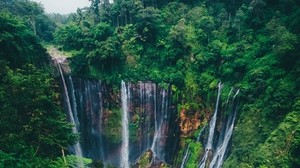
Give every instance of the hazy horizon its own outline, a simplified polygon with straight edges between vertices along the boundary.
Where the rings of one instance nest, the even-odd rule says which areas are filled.
[[[31,0],[42,4],[44,8],[46,13],[57,13],[64,14],[75,13],[78,8],[89,7],[91,2],[88,0],[51,0]]]

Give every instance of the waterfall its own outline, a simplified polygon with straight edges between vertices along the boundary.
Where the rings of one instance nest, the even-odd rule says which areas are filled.
[[[226,104],[226,108],[228,105],[229,100],[231,93],[232,95],[233,88],[234,87],[232,87],[227,97]]]
[[[118,159],[116,159],[116,156],[111,156],[110,146],[106,144],[105,139],[103,135],[104,130],[103,125],[104,106],[103,104],[104,98],[103,94],[105,94],[103,91],[101,81],[95,80],[82,79],[69,76],[65,76],[65,82],[69,92],[69,97],[73,114],[74,120],[77,126],[77,130],[80,134],[81,138],[80,145],[82,150],[82,154],[84,157],[102,161],[106,164],[108,162],[114,164],[118,163]],[[68,107],[67,99],[65,96],[65,106]],[[65,112],[68,113],[67,107]]]
[[[124,81],[122,81],[121,85],[121,89],[122,107],[122,143],[121,154],[121,158],[120,167],[125,168],[129,168],[129,131],[128,106],[127,99],[128,101],[128,93],[126,85]]]
[[[190,147],[189,149],[190,144],[188,144],[187,148],[186,148],[184,156],[181,164],[180,168],[185,168],[185,167],[190,155]]]
[[[222,86],[221,82],[220,84],[219,82],[218,88],[218,92],[216,105],[214,114],[209,124],[210,128],[209,131],[209,135],[207,144],[206,148],[208,149],[212,149],[212,146],[214,134],[216,123],[217,115],[219,106],[219,102]]]
[[[168,100],[166,94],[166,90],[162,90],[161,96],[161,104],[160,111],[155,111],[155,131],[151,148],[152,152],[153,151],[155,158],[159,158],[162,161],[164,161],[164,148],[161,143],[163,143],[165,137],[163,136],[166,136],[165,130],[166,122],[168,118]]]
[[[79,124],[80,124],[77,116],[78,114],[77,110],[77,106],[75,94],[75,91],[72,78],[71,76],[68,76],[68,81],[70,81],[71,97],[71,99],[70,99],[72,103],[72,112],[74,113],[73,118],[74,116],[74,122],[77,128],[78,128]]]
[[[103,115],[103,101],[102,101],[103,99],[101,89],[99,93],[98,92],[99,98],[99,104],[100,108],[99,110],[100,114],[99,118],[100,122],[98,128],[99,128],[99,132],[102,133],[103,129],[102,127]],[[102,136],[100,135],[99,141],[101,156],[100,156],[102,161],[104,161],[104,152],[103,145],[104,147]],[[102,88],[101,80],[100,82],[99,80],[98,87],[98,88]]]
[[[216,104],[215,111],[213,116],[211,120],[210,119],[209,127],[209,131],[208,140],[205,149],[205,154],[201,161],[200,160],[199,168],[204,168],[206,164],[208,157],[208,156],[212,149],[213,140],[214,134],[216,123],[217,115],[219,106],[219,102],[221,91],[223,86],[220,82],[218,85],[218,92]]]
[[[155,117],[153,119],[153,112],[155,116],[156,107],[156,85],[153,83],[148,82],[144,83],[143,82],[139,82],[137,86],[139,89],[138,95],[139,99],[139,103],[137,105],[142,116],[142,119],[140,123],[141,129],[143,136],[140,143],[140,151],[143,152],[151,147],[152,141],[151,127],[153,127],[154,119]]]
[[[232,102],[233,113],[231,117],[230,116],[226,124],[225,133],[224,137],[221,141],[221,142],[218,146],[216,151],[210,164],[210,168],[221,168],[222,165],[224,161],[225,154],[227,150],[229,142],[230,141],[233,130],[236,113],[236,107],[234,107],[234,101],[235,97],[239,94],[239,90],[237,90],[237,91],[233,97]]]
[[[77,116],[76,117],[76,121],[74,115],[76,115],[77,115],[77,111],[73,109],[75,108],[76,110],[76,105],[77,104],[73,103],[73,107],[72,109],[71,101],[69,95],[68,88],[66,83],[61,65],[62,62],[59,60],[55,60],[60,74],[63,86],[66,108],[67,106],[67,112],[69,117],[69,121],[74,125],[72,128],[73,133],[78,134],[78,128],[77,130],[78,121]],[[74,149],[74,153],[75,155],[80,157],[78,160],[77,166],[79,167],[83,167],[83,162],[82,158],[83,156],[81,147],[78,141],[73,147]],[[74,88],[71,88],[71,91],[72,99],[75,99],[74,92]],[[69,79],[72,80],[71,76]]]
[[[197,141],[200,142],[200,139],[203,134],[205,129],[206,129],[207,125],[205,125],[200,131],[197,137]]]
[[[91,158],[95,160],[100,160],[104,161],[106,156],[109,154],[104,150],[105,146],[103,144],[102,127],[103,121],[103,108],[102,85],[100,81],[96,80],[88,80],[76,79],[74,81],[75,87],[77,94],[75,95],[78,100],[78,110],[80,118],[82,141],[83,153],[85,157]]]
[[[61,78],[61,82],[63,90],[64,96],[64,101],[65,111],[68,116],[68,121],[74,125],[73,130],[74,133],[80,133],[81,138],[79,139],[82,140],[70,148],[74,154],[80,157],[85,157],[97,160],[107,161],[105,157],[108,157],[108,154],[105,149],[106,145],[103,145],[103,138],[102,134],[103,130],[102,126],[103,114],[103,95],[102,85],[100,81],[75,78],[71,76],[64,75],[64,73],[69,72],[66,66],[66,59],[62,58],[56,58],[52,60],[54,60]],[[82,167],[83,163],[79,163],[77,167]]]
[[[226,153],[228,149],[228,147],[233,131],[236,113],[237,108],[236,97],[239,94],[240,90],[237,90],[235,94],[232,97],[233,88],[231,88],[227,97],[226,103],[224,104],[225,108],[228,112],[229,116],[224,122],[225,124],[222,126],[221,131],[218,137],[218,143],[217,145],[213,145],[214,133],[215,135],[214,131],[216,124],[216,118],[218,110],[220,95],[222,86],[223,85],[219,84],[218,94],[215,112],[209,124],[210,128],[208,138],[207,144],[205,148],[205,153],[199,164],[199,168],[209,167],[210,168],[221,168],[225,159],[226,159]],[[212,160],[209,162],[210,158]]]
[[[143,117],[145,118],[144,129],[145,132],[144,133],[146,134],[144,140],[145,138],[146,142],[144,145],[148,148],[150,144],[150,133],[151,125],[151,121],[150,116],[151,118],[150,111],[150,107],[152,103],[150,102],[151,100],[152,84],[145,83],[144,85],[143,83],[145,95],[143,96],[145,96],[144,109],[146,113],[147,114]]]
[[[119,167],[128,168],[142,154],[149,149],[153,151],[157,160],[164,161],[167,152],[166,148],[170,118],[169,114],[169,95],[168,90],[160,89],[155,83],[149,82],[140,82],[136,84],[121,82],[121,99],[120,104],[122,109],[122,113],[120,119],[120,128],[121,132],[120,143],[111,140],[110,133],[106,132],[109,130],[107,123],[110,123],[117,111],[115,105],[119,103],[116,98],[117,96],[111,91],[109,86],[102,84],[100,80],[85,79],[69,76],[62,76],[61,82],[64,93],[64,99],[65,111],[69,117],[69,121],[75,125],[73,129],[74,132],[80,133],[80,143],[75,144],[73,153],[79,156],[93,159],[97,161],[101,160],[105,164],[110,164]],[[66,73],[63,68],[58,64],[60,74]],[[134,132],[129,132],[129,127],[132,127]]]
[[[130,137],[129,147],[129,159],[131,163],[135,162],[137,158],[146,151],[150,149],[153,153],[155,164],[158,161],[165,161],[166,150],[165,150],[167,142],[169,121],[170,117],[169,112],[169,95],[168,91],[158,87],[155,83],[149,82],[138,82],[138,84],[128,84],[127,87],[130,91],[126,91],[131,94],[131,95],[127,102],[131,116],[133,120],[130,126],[137,125],[137,123],[139,127],[136,131],[138,132],[130,132],[130,134],[138,137]],[[138,119],[134,118],[138,115]]]

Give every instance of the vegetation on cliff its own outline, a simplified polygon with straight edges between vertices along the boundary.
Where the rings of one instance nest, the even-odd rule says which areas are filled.
[[[184,110],[185,116],[198,116],[202,121],[200,127],[204,126],[208,118],[206,110],[212,107],[215,97],[215,91],[218,81],[241,89],[238,118],[233,136],[231,154],[223,167],[300,167],[300,141],[299,101],[300,79],[300,39],[300,3],[295,0],[253,0],[233,1],[193,0],[187,1],[179,0],[145,1],[135,0],[116,0],[111,4],[107,1],[91,0],[91,8],[78,9],[76,13],[67,16],[49,15],[49,19],[38,4],[23,0],[9,1],[0,1],[0,50],[1,68],[0,102],[4,105],[0,108],[1,116],[1,138],[0,159],[7,165],[17,160],[23,166],[28,160],[41,159],[46,162],[58,156],[57,150],[48,153],[42,149],[50,146],[54,149],[64,147],[76,139],[71,133],[71,127],[63,120],[53,82],[44,65],[48,63],[47,57],[37,38],[52,42],[59,46],[61,50],[73,53],[70,59],[73,75],[100,79],[119,88],[120,79],[128,81],[151,80],[163,86],[167,83],[172,84],[173,98],[178,103],[179,111]],[[188,142],[200,149],[193,136],[194,128],[182,143],[182,148]],[[191,150],[193,157],[187,165],[192,165],[202,152]],[[223,97],[228,94],[229,89],[223,92]],[[61,136],[61,131],[69,133]],[[60,137],[57,143],[54,137]],[[38,162],[30,162],[33,166]],[[45,130],[49,136],[44,136]],[[60,131],[53,131],[54,127]]]
[[[37,36],[33,33],[38,33],[38,28],[32,29],[31,25],[27,21],[31,21],[29,15],[32,15],[31,10],[35,10],[37,6],[43,11],[37,4],[26,1],[16,1],[8,2],[0,1],[0,77],[0,138],[0,167],[48,167],[52,165],[58,165],[55,167],[63,167],[66,162],[60,162],[57,158],[63,155],[62,151],[66,151],[67,155],[68,146],[76,142],[79,136],[72,133],[72,126],[66,121],[66,117],[62,109],[59,97],[57,90],[58,88],[51,75],[48,64],[50,59]],[[18,14],[15,12],[23,12]]]
[[[126,0],[120,0],[110,4],[105,2],[97,4],[98,1],[93,1],[93,6],[89,9],[78,11],[74,20],[70,20],[67,24],[58,28],[54,34],[55,41],[64,50],[73,50],[75,56],[71,59],[75,74],[82,76],[96,77],[111,83],[119,83],[120,79],[132,81],[141,80],[151,80],[160,84],[169,83],[173,84],[173,90],[180,107],[185,109],[185,113],[190,116],[199,115],[202,120],[207,117],[203,112],[211,106],[215,96],[213,91],[217,87],[218,80],[241,89],[241,104],[239,110],[239,118],[233,140],[232,154],[225,166],[231,167],[240,166],[258,167],[263,166],[274,167],[276,159],[276,165],[291,167],[298,167],[300,162],[296,159],[299,152],[299,123],[296,115],[290,114],[296,106],[299,95],[299,37],[299,30],[300,22],[298,17],[300,4],[296,1],[267,1],[261,0],[232,2],[228,1],[166,1],[158,2]],[[276,152],[272,152],[269,146],[277,146],[285,141],[281,146],[287,145],[289,152],[285,152],[286,148],[278,147]],[[286,118],[294,118],[295,122],[291,122]],[[283,135],[278,132],[282,129],[285,133]],[[278,157],[286,158],[278,160]],[[228,94],[229,90],[223,93]],[[285,129],[283,125],[287,125]]]

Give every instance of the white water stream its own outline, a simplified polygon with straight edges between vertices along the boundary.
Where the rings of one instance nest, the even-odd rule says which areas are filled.
[[[122,81],[121,85],[121,89],[122,107],[122,141],[121,156],[120,167],[125,168],[129,168],[129,130],[128,110],[128,91],[126,85],[124,81]]]

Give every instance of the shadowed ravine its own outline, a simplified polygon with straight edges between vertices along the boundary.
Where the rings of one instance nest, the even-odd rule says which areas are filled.
[[[152,162],[161,161],[168,162],[168,158],[164,157],[169,150],[167,147],[168,139],[168,135],[172,134],[169,130],[171,114],[170,107],[170,91],[158,87],[155,83],[149,82],[140,82],[136,84],[121,82],[119,97],[112,96],[111,90],[107,90],[107,86],[103,85],[100,81],[75,78],[67,74],[69,69],[66,60],[62,56],[54,58],[59,72],[64,92],[64,96],[66,111],[69,117],[69,121],[74,124],[73,131],[81,135],[80,143],[75,144],[72,148],[74,154],[80,157],[85,157],[103,161],[104,163],[126,168],[135,163],[140,156],[150,148],[153,153],[153,158]],[[215,111],[209,123],[209,127],[203,127],[196,140],[199,141],[206,128],[209,128],[209,133],[206,142],[205,152],[199,164],[199,168],[203,168],[206,166],[218,168],[222,166],[232,133],[235,117],[236,104],[235,98],[239,92],[239,89],[232,98],[231,94],[233,90],[231,89],[228,95],[225,106],[230,114],[222,129],[218,137],[218,144],[214,143],[217,140],[214,138],[219,106],[221,92],[223,85],[219,82]],[[112,142],[108,134],[105,130],[108,130],[107,120],[111,120],[109,113],[116,109],[115,113],[120,113],[120,127],[115,126],[120,132],[119,140]],[[188,161],[190,153],[188,144],[180,167],[184,168]],[[111,107],[113,103],[116,107]],[[63,70],[62,66],[66,67]],[[115,103],[109,102],[114,101]]]
[[[64,72],[59,63],[58,65],[64,92],[64,102],[68,116],[72,116],[68,120],[75,125],[74,132],[78,132],[81,136],[80,143],[75,145],[73,153],[81,157],[85,157],[103,161],[105,163],[127,168],[134,164],[137,160],[146,150],[151,149],[154,155],[154,160],[164,161],[169,160],[165,158],[167,149],[166,148],[169,133],[170,111],[169,101],[170,91],[159,88],[156,84],[149,82],[140,82],[136,84],[122,82],[119,98],[113,97],[107,87],[97,80],[90,80],[73,77]],[[111,141],[109,135],[105,130],[109,130],[107,124],[111,118],[112,109],[116,113],[122,113],[120,119],[120,127],[116,125],[117,131],[120,128],[121,139],[116,142]],[[116,102],[114,103],[108,101],[108,100]]]

